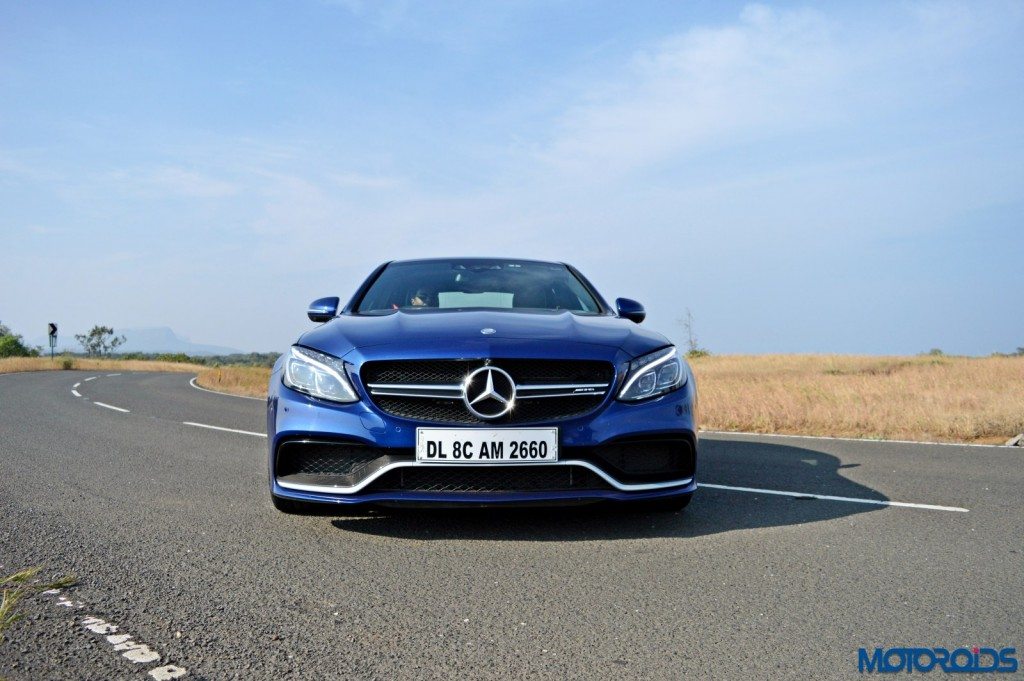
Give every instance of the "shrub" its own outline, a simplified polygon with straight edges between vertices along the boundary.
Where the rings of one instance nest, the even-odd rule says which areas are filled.
[[[60,361],[60,365],[63,370],[72,370],[76,368],[76,363],[74,358],[66,353],[61,356]]]
[[[0,323],[0,357],[34,357],[39,356],[39,350],[35,348],[25,345],[21,336],[12,332],[10,328]]]

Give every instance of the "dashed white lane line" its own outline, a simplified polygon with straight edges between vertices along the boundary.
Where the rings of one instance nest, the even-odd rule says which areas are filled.
[[[130,413],[130,410],[111,405],[97,401],[94,401],[93,404],[109,409],[120,412],[125,413]]]
[[[196,382],[197,377],[193,377],[189,382],[192,387],[198,390],[224,396],[246,399],[264,401],[266,398],[238,395],[217,391],[201,387]]]
[[[86,382],[94,380],[99,377],[96,376],[92,376],[84,379],[84,382]]]
[[[183,422],[184,425],[221,431],[241,434],[259,437],[266,438],[267,434],[250,431],[221,427],[212,425],[193,422]]]
[[[79,383],[75,383],[72,387],[73,389],[77,389],[81,384],[81,382],[77,382]]]
[[[87,631],[104,637],[105,641],[124,657],[135,664],[148,665],[161,659],[162,655],[147,644],[135,640],[132,634],[118,633],[119,626],[95,616],[86,616],[78,623]],[[185,676],[188,672],[186,668],[173,664],[168,664],[148,670],[148,675],[157,681],[168,681]],[[86,606],[81,602],[72,600],[62,595],[60,589],[49,589],[41,594],[58,596],[55,604],[72,609],[82,609]]]
[[[827,495],[755,488],[741,487],[704,483],[698,483],[698,487],[734,491],[801,498],[811,498],[820,500],[844,502],[897,507],[912,508],[928,510],[967,513],[969,509],[958,507],[945,506],[886,500],[855,498]]]
[[[120,373],[112,373],[105,376],[110,377],[120,376],[122,374]]]
[[[76,397],[80,397],[82,396],[77,390],[73,389],[72,388],[71,393]]]

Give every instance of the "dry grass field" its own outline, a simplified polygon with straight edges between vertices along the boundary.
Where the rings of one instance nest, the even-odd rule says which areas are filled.
[[[1024,430],[1024,357],[998,357],[976,358],[937,356],[891,357],[810,355],[767,355],[759,356],[708,356],[690,362],[698,379],[701,428],[713,430],[1000,444]]]
[[[104,371],[149,371],[172,372],[198,372],[207,369],[201,365],[195,364],[139,360],[102,359],[71,357],[66,358],[59,356],[52,360],[48,357],[32,357],[26,358],[18,357],[0,358],[0,374],[30,371],[45,371],[70,369]]]
[[[216,368],[207,368],[198,374],[196,383],[201,386],[212,390],[253,397],[266,397],[270,373],[271,369],[263,367],[235,366]]]
[[[999,444],[1024,430],[1024,357],[973,358],[940,356],[884,357],[837,355],[708,356],[691,361],[699,386],[699,415],[702,429],[712,430]],[[233,366],[216,368],[161,362],[75,359],[75,369],[195,372],[198,384],[209,389],[256,397],[266,396],[269,368]],[[44,358],[0,360],[0,372],[60,369],[60,357],[54,362]]]

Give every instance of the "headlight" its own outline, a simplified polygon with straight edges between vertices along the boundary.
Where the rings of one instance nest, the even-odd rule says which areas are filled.
[[[669,347],[633,360],[630,364],[626,380],[618,396],[619,401],[637,401],[666,393],[685,385],[688,375],[675,347]]]
[[[309,349],[293,346],[286,362],[282,380],[285,385],[297,391],[316,397],[336,402],[347,403],[358,401],[358,397],[347,378],[342,360]]]

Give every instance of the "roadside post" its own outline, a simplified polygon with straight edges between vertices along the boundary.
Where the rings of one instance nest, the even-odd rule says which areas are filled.
[[[50,322],[48,325],[48,330],[49,344],[51,355],[51,361],[54,356],[54,350],[57,343],[58,333],[58,328],[56,323]]]

